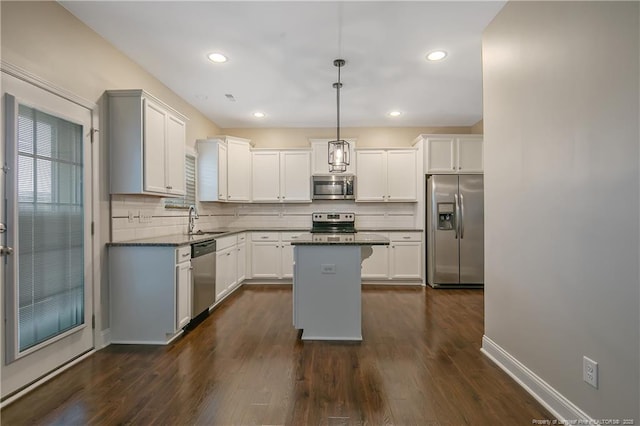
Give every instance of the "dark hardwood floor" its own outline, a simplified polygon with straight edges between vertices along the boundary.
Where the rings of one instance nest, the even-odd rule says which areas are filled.
[[[292,294],[290,286],[244,286],[196,328],[169,346],[145,346],[111,345],[5,408],[0,414],[2,425],[44,424],[51,425],[119,424],[147,425],[151,424],[250,425],[531,425],[533,419],[551,419],[549,413],[479,351],[483,329],[483,290],[434,290],[429,288],[365,286],[363,292],[363,339],[362,343],[302,342],[292,324]]]

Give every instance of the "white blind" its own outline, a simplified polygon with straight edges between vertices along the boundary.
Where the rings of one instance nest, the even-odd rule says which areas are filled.
[[[185,196],[178,198],[169,198],[165,200],[165,206],[174,207],[188,207],[196,204],[196,160],[195,156],[187,154],[185,157]]]
[[[58,118],[26,106],[19,105],[18,116],[18,297],[19,304],[18,319],[19,351],[27,349],[79,325],[84,322],[84,269],[83,146],[82,126]]]

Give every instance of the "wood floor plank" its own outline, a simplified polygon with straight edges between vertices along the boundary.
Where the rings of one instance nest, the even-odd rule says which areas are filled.
[[[532,419],[552,418],[547,411],[479,351],[483,330],[483,290],[435,290],[428,288],[393,286],[366,286],[363,290],[362,309],[363,341],[359,343],[301,341],[292,324],[292,295],[290,286],[250,285],[242,288],[229,298],[198,326],[169,346],[110,345],[2,410],[0,416],[3,425],[124,425],[128,424],[267,425],[470,425],[531,424]]]

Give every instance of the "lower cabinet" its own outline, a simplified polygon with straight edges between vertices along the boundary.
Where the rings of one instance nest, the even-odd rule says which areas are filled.
[[[192,314],[191,310],[192,306],[192,275],[191,273],[192,269],[190,259],[190,245],[189,247],[189,251],[181,253],[178,250],[179,262],[176,266],[176,328],[181,329],[187,325],[190,322]]]
[[[246,265],[244,258],[240,259],[239,253],[238,234],[233,235],[224,237],[216,240],[216,298],[216,302],[222,299],[236,287],[244,278],[244,272],[241,278],[240,272],[239,264]],[[242,250],[245,256],[247,251]],[[241,246],[246,246],[243,242]]]
[[[422,278],[422,232],[389,232],[388,234],[380,233],[375,234],[388,236],[390,242],[390,246],[372,246],[373,254],[362,262],[362,270],[361,274],[363,279],[376,280],[418,280]]]
[[[306,232],[252,232],[251,239],[251,264],[252,278],[267,278],[271,279],[288,278],[293,278],[293,247],[290,243]]]
[[[183,328],[191,319],[191,277],[190,246],[109,246],[110,330],[112,343],[131,344],[167,344],[181,333]]]

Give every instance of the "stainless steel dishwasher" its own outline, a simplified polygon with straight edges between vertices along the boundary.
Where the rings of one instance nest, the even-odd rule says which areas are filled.
[[[210,240],[192,244],[191,249],[192,279],[192,318],[195,319],[206,311],[208,312],[208,308],[214,304],[215,298],[216,262],[216,240]]]

